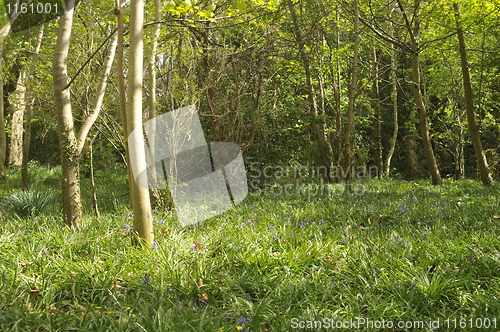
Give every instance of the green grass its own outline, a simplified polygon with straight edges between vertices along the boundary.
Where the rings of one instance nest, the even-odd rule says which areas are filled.
[[[500,188],[496,185],[486,189],[475,181],[446,182],[442,187],[434,187],[425,182],[384,181],[372,180],[356,184],[357,193],[345,196],[342,185],[330,185],[330,195],[307,195],[307,186],[301,194],[275,196],[268,191],[252,193],[236,208],[196,226],[180,227],[171,213],[155,211],[156,248],[140,249],[132,246],[131,221],[124,170],[118,169],[110,173],[97,174],[102,216],[98,221],[92,214],[90,192],[84,191],[87,215],[83,230],[76,232],[63,225],[57,205],[41,216],[21,219],[4,212],[0,221],[0,329],[6,331],[236,331],[321,331],[335,330],[323,328],[294,329],[291,322],[330,319],[344,321],[360,318],[373,321],[429,321],[439,319],[444,331],[454,331],[453,324],[490,321],[493,327],[473,330],[500,331],[500,220],[493,217],[500,214]],[[434,331],[438,329],[427,327],[408,331]],[[15,174],[11,174],[11,185],[16,183]],[[406,330],[375,328],[382,331]],[[52,175],[41,180],[50,183]]]

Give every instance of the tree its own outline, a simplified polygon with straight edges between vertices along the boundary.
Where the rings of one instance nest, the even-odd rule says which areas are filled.
[[[419,118],[419,127],[425,155],[427,161],[427,165],[431,174],[432,182],[435,185],[441,185],[442,181],[434,154],[429,132],[427,114],[427,108],[422,95],[420,64],[419,52],[421,52],[420,45],[420,10],[421,0],[414,0],[413,7],[412,17],[410,18],[407,13],[400,0],[398,0],[398,4],[403,16],[406,27],[410,37],[410,41],[411,45],[409,49],[412,67],[412,88],[414,100],[418,110]]]
[[[396,59],[396,54],[395,45],[391,42],[390,55],[390,72],[391,94],[393,114],[393,134],[390,140],[390,145],[388,153],[384,162],[384,167],[383,174],[388,177],[390,175],[390,171],[391,161],[395,150],[398,134],[399,127],[398,120],[398,87],[397,82]],[[390,22],[390,33],[393,34],[393,26]]]
[[[381,106],[379,84],[379,61],[377,54],[377,50],[373,45],[372,49],[372,53],[373,57],[372,61],[373,81],[372,85],[373,101],[373,108],[374,112],[373,117],[373,129],[374,151],[374,157],[375,165],[378,170],[378,177],[381,178],[382,176],[382,158],[381,135],[381,130],[380,126],[381,118]]]
[[[428,120],[427,115],[427,107],[425,103],[422,88],[421,75],[420,54],[422,50],[420,43],[420,26],[421,22],[420,15],[420,11],[422,4],[422,0],[414,0],[409,11],[403,4],[401,0],[397,0],[396,3],[403,20],[403,25],[410,39],[409,44],[404,41],[396,39],[389,33],[380,29],[377,23],[371,23],[365,19],[361,21],[380,38],[395,45],[405,52],[410,54],[412,73],[412,83],[411,81],[414,102],[418,110],[419,120],[419,128],[428,168],[434,185],[441,185],[442,181],[434,153],[430,137]]]
[[[69,87],[75,78],[69,81],[67,71],[67,62],[72,26],[75,0],[65,0],[63,12],[59,20],[58,36],[54,53],[53,62],[54,91],[58,122],[58,128],[60,145],[63,188],[62,192],[63,208],[63,216],[65,223],[78,229],[82,213],[82,205],[80,199],[79,161],[82,154],[86,139],[99,114],[104,96],[107,82],[117,44],[117,36],[115,32],[111,34],[106,61],[103,65],[103,72],[94,103],[93,109],[86,119],[77,135],[74,123],[70,99]]]
[[[473,145],[480,174],[481,180],[484,185],[489,185],[493,182],[490,174],[488,164],[483,149],[481,140],[479,134],[479,128],[476,123],[475,119],[473,99],[467,54],[463,30],[461,23],[460,10],[459,3],[455,2],[454,5],[456,19],[457,35],[459,42],[460,55],[465,97],[465,102],[467,117],[471,140]]]
[[[146,245],[152,245],[154,240],[149,192],[148,189],[139,186],[134,177],[134,173],[138,170],[146,169],[146,159],[144,143],[144,137],[142,129],[142,112],[143,56],[144,52],[143,37],[144,0],[131,0],[130,5],[130,23],[129,56],[128,60],[129,68],[128,72],[126,130],[128,139],[129,161],[130,165],[129,172],[130,193],[134,215],[134,231],[136,231],[140,239],[144,241]],[[131,134],[134,135],[133,139],[129,139]]]
[[[288,0],[287,3],[291,16],[294,28],[295,39],[298,47],[303,68],[305,70],[307,87],[311,113],[316,118],[318,117],[319,113],[316,93],[313,81],[313,76],[311,72],[311,68],[309,56],[306,51],[306,45],[302,35],[301,29],[298,22],[298,19],[294,4],[292,0]],[[318,145],[318,149],[322,165],[328,170],[326,174],[329,174],[331,165],[328,156],[327,142],[326,142],[324,133],[321,130],[316,120],[314,119],[311,124],[311,128]]]
[[[344,151],[344,162],[347,176],[346,177],[346,192],[350,194],[352,190],[350,180],[353,175],[350,170],[351,170],[351,132],[353,127],[355,102],[356,98],[358,66],[360,35],[360,27],[359,14],[358,1],[354,0],[353,3],[355,20],[354,25],[354,32],[355,36],[354,45],[354,52],[351,71],[351,78],[348,95],[349,103],[346,123],[345,126]]]
[[[62,180],[63,218],[66,224],[78,229],[82,213],[82,207],[80,197],[79,168],[78,169],[77,142],[75,132],[70,99],[70,92],[68,88],[67,60],[73,20],[75,0],[66,0],[62,2],[63,4],[62,12],[59,22],[58,35],[53,57],[53,72],[55,103],[56,107],[61,156]]]
[[[25,96],[26,108],[25,112],[26,114],[24,126],[23,147],[23,151],[21,168],[21,172],[22,186],[23,190],[27,190],[29,186],[28,179],[28,164],[31,135],[32,116],[33,110],[34,96],[33,92],[34,88],[33,84],[29,85]],[[30,66],[28,72],[28,77],[34,77],[35,67],[37,63],[39,53],[40,53],[41,44],[43,37],[45,24],[42,24],[39,29],[39,31]]]

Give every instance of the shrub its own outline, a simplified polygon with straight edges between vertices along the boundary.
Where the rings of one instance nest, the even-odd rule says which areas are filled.
[[[3,200],[4,204],[21,218],[36,215],[42,213],[49,204],[54,198],[53,194],[50,192],[46,192],[42,193],[32,190],[26,191],[19,191],[13,192],[6,196]]]

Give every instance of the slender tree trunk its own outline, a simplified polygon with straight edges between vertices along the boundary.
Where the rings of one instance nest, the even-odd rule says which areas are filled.
[[[160,24],[154,24],[152,28],[151,43],[150,53],[148,61],[148,114],[148,118],[152,119],[157,116],[157,99],[156,94],[157,86],[156,73],[157,51],[158,40],[160,33]],[[149,148],[153,162],[149,165],[149,173],[153,178],[153,182],[156,182],[157,171],[156,170],[156,161],[154,160],[155,152],[155,137],[148,137]],[[159,205],[161,200],[160,189],[149,189],[149,192],[151,200],[151,205],[154,207]],[[154,17],[155,22],[161,21],[161,0],[154,0],[155,18]]]
[[[384,175],[388,177],[390,174],[390,170],[391,160],[394,153],[397,140],[398,132],[398,105],[397,82],[397,75],[395,59],[396,57],[396,53],[394,44],[391,44],[390,58],[391,74],[391,85],[392,89],[391,92],[391,96],[393,103],[393,135],[391,139],[390,144],[389,151],[385,160],[384,167]]]
[[[26,93],[25,97],[26,103],[26,111],[25,109],[26,119],[24,125],[23,152],[21,168],[22,189],[27,191],[29,186],[28,179],[28,169],[29,153],[31,137],[31,129],[32,117],[34,101],[33,92],[34,86],[28,84]],[[44,33],[45,24],[42,24],[40,27],[32,59],[28,73],[28,77],[33,77],[37,62],[39,54]],[[33,81],[30,83],[33,84]]]
[[[109,44],[107,50],[107,55],[104,62],[103,67],[103,73],[98,87],[96,96],[94,102],[92,111],[83,124],[80,129],[78,135],[78,141],[77,152],[79,156],[81,155],[85,144],[86,139],[91,129],[98,117],[101,109],[105,94],[107,83],[112,66],[118,42],[118,34],[119,33],[115,32],[110,39]]]
[[[5,120],[4,113],[5,107],[4,103],[3,78],[3,59],[4,43],[10,31],[12,24],[19,16],[22,13],[20,9],[18,12],[11,16],[10,20],[0,29],[0,177],[5,176],[5,183],[8,188],[8,179],[5,170],[5,165],[7,149],[7,138],[5,128]],[[27,4],[31,3],[31,0],[28,0]]]
[[[405,147],[407,164],[409,169],[410,178],[413,180],[418,180],[420,177],[418,172],[416,163],[415,158],[415,152],[414,148],[415,144],[414,140],[411,134],[408,134],[405,138]]]
[[[124,70],[124,37],[123,10],[123,0],[115,0],[115,6],[116,4],[115,12],[117,13],[118,27],[117,66],[117,76],[120,105],[120,113],[123,131],[123,142],[125,149],[125,157],[127,169],[129,189],[131,187],[132,177],[129,175],[133,173],[130,167],[130,156],[127,139],[128,135],[127,116],[127,111],[126,113],[127,106]]]
[[[92,146],[94,141],[97,136],[97,134],[90,142],[88,147],[89,151],[90,176],[92,191],[94,210],[98,219],[100,218],[100,213],[98,207],[97,192],[95,184],[94,174],[93,159],[93,150]]]
[[[482,144],[479,133],[479,128],[476,123],[475,118],[472,91],[469,72],[467,54],[463,31],[461,24],[460,9],[458,3],[454,3],[455,15],[456,15],[457,33],[459,44],[463,79],[467,117],[471,140],[473,145],[480,174],[481,180],[484,185],[491,185],[492,180],[485,154],[484,155]]]
[[[331,165],[328,156],[327,146],[322,132],[316,121],[319,115],[315,91],[309,58],[306,52],[305,45],[299,25],[296,11],[292,0],[288,0],[287,2],[294,27],[295,38],[298,46],[303,67],[305,71],[308,90],[308,94],[311,110],[314,116],[314,118],[311,124],[311,128],[314,136],[317,142],[322,166],[326,167],[327,171],[327,177],[330,172]]]
[[[420,32],[420,21],[419,12],[420,0],[414,0],[414,12],[411,24],[399,0],[398,3],[405,18],[407,28],[410,33],[411,43],[412,82],[412,89],[415,103],[418,109],[419,117],[419,126],[424,150],[429,171],[434,185],[441,185],[442,181],[437,163],[434,154],[429,132],[427,114],[427,109],[423,99],[421,88],[420,60],[419,58],[420,48],[419,44]]]
[[[342,93],[342,82],[341,78],[342,76],[341,72],[340,59],[337,53],[336,60],[334,78],[333,78],[335,101],[335,124],[334,143],[332,143],[333,148],[334,152],[334,165],[338,166],[340,164],[340,160],[342,145],[341,133],[342,123],[342,105],[341,101]],[[336,21],[337,25],[336,30],[336,46],[339,50],[341,46],[340,33],[340,21],[339,10],[337,6],[336,11]]]
[[[351,182],[352,175],[350,170],[351,168],[351,135],[353,130],[354,114],[355,100],[356,96],[358,63],[359,54],[360,32],[359,12],[358,7],[358,0],[353,0],[354,10],[354,17],[355,15],[354,30],[355,37],[354,44],[354,51],[352,65],[351,81],[349,87],[349,102],[346,125],[345,124],[344,153],[344,158],[346,173],[346,193],[352,193]]]
[[[15,91],[10,96],[10,104],[14,110],[12,115],[11,128],[10,146],[8,162],[9,165],[21,166],[22,162],[23,148],[23,127],[24,115],[26,107],[26,101],[25,97],[26,93],[26,82],[24,70],[20,75],[17,82]]]
[[[463,137],[464,135],[462,126],[458,126],[456,140],[455,138],[453,143],[454,153],[453,151],[455,167],[454,174],[455,181],[464,177],[464,167],[463,161],[464,157],[463,150]],[[461,123],[460,115],[456,120]]]
[[[68,82],[67,67],[67,59],[73,19],[74,9],[74,0],[66,0],[64,9],[59,21],[58,35],[53,58],[53,74],[55,102],[57,112],[58,128],[61,154],[62,182],[63,217],[66,224],[78,229],[82,213],[82,207],[80,199],[80,190],[77,145],[72,114],[69,89],[65,89]]]
[[[150,56],[149,55],[148,68],[148,74],[149,78],[148,83],[149,96],[148,101],[148,118],[150,119],[154,118],[157,114],[156,107],[157,109],[157,104],[156,91],[157,87],[156,72],[157,48],[158,44],[158,40],[160,33],[160,24],[154,24],[152,28]],[[155,22],[161,21],[161,0],[154,0],[155,14]]]
[[[127,135],[129,139],[130,164],[133,171],[146,169],[146,160],[144,142],[144,136],[142,126],[142,114],[143,52],[144,48],[143,41],[144,0],[131,0],[130,5],[130,36],[128,82],[127,91]],[[134,174],[129,173],[129,177],[133,177],[130,183],[132,206],[134,214],[134,230],[138,235],[140,239],[144,241],[146,245],[152,245],[154,240],[149,192],[148,189],[139,186],[134,179]],[[134,135],[131,140],[130,134]]]
[[[381,115],[381,107],[379,87],[379,77],[378,73],[379,67],[379,62],[378,62],[376,49],[374,46],[372,50],[373,57],[372,70],[374,77],[372,86],[373,100],[373,108],[374,112],[373,125],[374,152],[374,157],[375,165],[377,168],[378,177],[381,178],[382,176],[382,160],[381,137],[380,121]]]
[[[10,30],[10,21],[2,29],[0,36],[0,177],[6,176],[5,169],[5,165],[7,149],[7,138],[5,128],[5,122],[4,111],[5,105],[4,106],[3,75],[3,59],[4,43],[7,36]],[[6,179],[7,182],[7,176]]]

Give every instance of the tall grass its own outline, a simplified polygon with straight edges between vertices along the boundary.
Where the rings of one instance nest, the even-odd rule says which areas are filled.
[[[3,215],[0,224],[0,327],[4,331],[271,331],[328,331],[326,327],[306,328],[317,320],[354,321],[361,318],[370,321],[413,321],[438,322],[444,331],[460,330],[459,323],[490,323],[490,328],[467,328],[478,331],[498,331],[500,312],[500,251],[498,210],[500,189],[497,185],[487,188],[474,181],[445,182],[442,187],[434,187],[425,182],[384,181],[372,180],[358,185],[355,195],[345,195],[341,186],[330,185],[329,195],[276,195],[269,191],[254,192],[235,208],[198,226],[180,227],[172,213],[156,210],[154,217],[156,242],[154,248],[145,250],[132,246],[132,216],[125,199],[116,201],[99,220],[88,213],[83,230],[76,232],[64,226],[58,214],[50,213],[14,222],[9,215]],[[114,174],[101,174],[99,198],[113,193]],[[423,328],[373,328],[382,331],[437,331],[437,327],[427,325]],[[360,327],[344,330],[368,330]]]
[[[40,214],[44,211],[54,198],[53,194],[50,192],[46,192],[42,193],[34,190],[30,190],[24,191],[21,190],[12,192],[6,196],[2,199],[2,203],[9,209],[17,215],[22,218]]]

